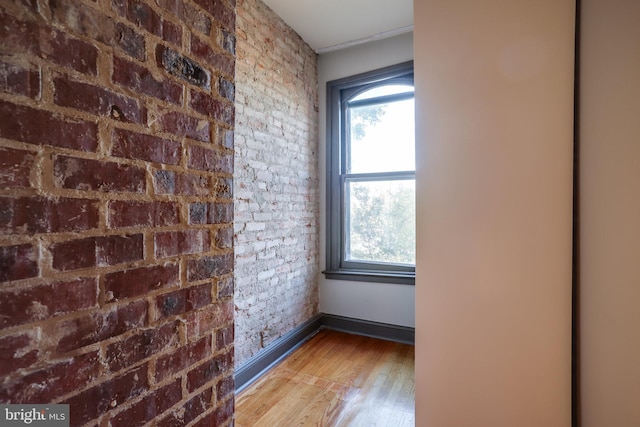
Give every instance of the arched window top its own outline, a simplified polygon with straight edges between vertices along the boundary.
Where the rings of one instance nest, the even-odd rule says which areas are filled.
[[[349,102],[365,100],[378,97],[391,95],[406,94],[414,92],[414,88],[412,85],[404,84],[383,84],[374,87],[363,92],[352,98]]]

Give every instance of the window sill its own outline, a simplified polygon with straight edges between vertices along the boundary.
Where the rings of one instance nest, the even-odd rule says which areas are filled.
[[[352,281],[384,283],[410,285],[415,285],[415,273],[400,273],[384,271],[373,271],[351,270],[329,270],[321,272],[326,276],[327,279]]]

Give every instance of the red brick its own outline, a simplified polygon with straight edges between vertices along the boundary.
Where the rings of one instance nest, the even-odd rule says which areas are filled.
[[[234,282],[233,277],[227,277],[218,280],[218,298],[231,297],[234,293]]]
[[[108,222],[109,228],[134,227],[161,227],[180,223],[179,212],[179,204],[176,202],[150,202],[128,201],[110,201],[108,207]]]
[[[33,98],[40,96],[41,79],[40,70],[36,67],[30,65],[27,67],[7,62],[0,59],[0,91],[7,93],[26,96]]]
[[[97,146],[97,124],[80,121],[63,121],[53,113],[24,106],[19,106],[8,102],[0,101],[0,117],[11,117],[11,120],[0,120],[0,137],[11,139],[37,145],[45,145],[87,151],[95,151]]]
[[[220,329],[216,333],[216,351],[219,351],[233,344],[234,342],[234,325],[232,324],[227,327]]]
[[[210,36],[212,27],[213,27],[211,19],[205,14],[202,13],[201,10],[195,7],[188,3],[185,3],[183,19],[185,23],[189,26],[189,28],[197,31],[208,37]]]
[[[211,355],[211,336],[209,335],[192,344],[180,348],[172,353],[161,357],[157,360],[156,367],[156,382],[160,382],[169,377],[206,358]]]
[[[216,194],[216,198],[224,198],[231,199],[233,196],[233,178],[217,177],[214,181],[214,187]],[[233,168],[233,160],[230,167]],[[228,156],[232,159],[234,156]]]
[[[164,170],[158,170],[154,175],[154,189],[157,194],[191,195],[194,196],[213,196],[213,188],[211,187],[209,177],[190,173],[180,173]]]
[[[205,171],[226,173],[233,174],[233,155],[210,149],[199,146],[190,146],[188,150],[189,160],[187,165],[191,168]]]
[[[233,203],[215,203],[210,210],[210,219],[211,223],[218,224],[229,223],[233,222]]]
[[[179,427],[187,425],[199,416],[207,411],[212,405],[212,399],[213,393],[210,387],[194,397],[181,406],[179,411],[173,411],[166,417],[156,423],[156,427]]]
[[[115,128],[112,134],[112,147],[111,152],[114,156],[160,163],[175,165],[179,163],[181,158],[181,144],[178,142],[154,136]]]
[[[0,290],[0,310],[3,314],[0,318],[0,328],[5,328],[50,318],[60,315],[97,306],[98,285],[95,277],[70,281],[26,287],[22,287],[12,290]]]
[[[180,401],[182,397],[182,390],[180,378],[177,380],[147,396],[127,410],[126,410],[112,418],[109,422],[110,427],[133,427],[140,426],[153,419]]]
[[[89,389],[62,402],[70,405],[70,419],[73,420],[73,425],[82,425],[113,409],[148,390],[147,372],[148,367],[145,365],[136,369],[126,373],[116,378],[109,380]]]
[[[198,203],[193,203],[189,205],[189,224],[207,224],[208,203],[196,202]]]
[[[222,31],[222,41],[221,45],[224,50],[235,56],[236,52],[236,40],[235,33],[228,32],[226,31]]]
[[[21,188],[30,187],[29,176],[35,160],[35,153],[27,151],[8,148],[0,148],[0,188]]]
[[[177,112],[170,112],[162,115],[159,120],[159,125],[161,130],[180,137],[185,137],[204,142],[210,142],[210,125],[208,120],[200,119]]]
[[[146,301],[141,300],[123,306],[113,307],[107,311],[88,313],[74,319],[61,321],[57,328],[58,338],[57,351],[67,352],[117,336],[135,328],[145,326],[147,322],[148,305]]]
[[[40,38],[41,42],[41,50],[46,58],[60,65],[77,71],[86,74],[93,75],[97,75],[97,67],[98,49],[95,47],[81,40],[72,37],[60,31],[51,29],[52,30],[44,30]]]
[[[169,12],[177,18],[182,19],[184,15],[184,9],[185,5],[183,0],[155,0],[155,3],[161,8]]]
[[[210,251],[210,230],[202,229],[200,230],[192,230],[156,233],[154,236],[155,256],[159,259],[179,255],[200,253]]]
[[[233,105],[225,102],[211,95],[212,94],[192,90],[191,93],[190,107],[200,113],[227,124],[233,126],[234,120],[234,109]]]
[[[82,268],[108,266],[127,262],[131,262],[143,259],[144,241],[142,233],[133,235],[92,237],[54,244],[50,248],[53,257],[53,267],[58,270],[64,271]]]
[[[190,205],[190,218],[189,220],[190,224],[224,224],[233,222],[233,204],[229,203],[194,203]]]
[[[145,60],[145,49],[144,36],[137,33],[131,28],[121,23],[115,21],[110,17],[78,0],[66,0],[62,1],[50,1],[49,6],[54,21],[75,32],[107,45],[118,46],[127,54],[139,60]]]
[[[157,326],[151,329],[147,329],[122,341],[119,341],[108,346],[106,350],[106,361],[111,372],[116,372],[128,367],[167,348],[174,346],[179,342],[178,330],[180,323],[178,320],[161,326]]]
[[[218,406],[213,413],[210,426],[220,426],[232,418],[234,413],[234,401],[233,397],[223,404]],[[205,427],[205,424],[201,424],[193,427]]]
[[[32,10],[32,11],[37,12],[39,7],[38,5],[38,1],[36,0],[18,0],[19,2]]]
[[[25,333],[20,333],[7,336],[0,338],[0,377],[11,373],[21,369],[27,368],[34,364],[38,359],[39,352],[38,345],[37,330],[33,329]]]
[[[217,0],[194,0],[196,4],[200,5],[204,9],[212,15],[216,19],[222,24],[229,29],[233,31],[236,27],[235,22],[236,15],[235,10],[227,6],[223,1]]]
[[[222,249],[229,249],[233,247],[234,232],[232,227],[226,227],[225,228],[221,228],[216,231],[215,238],[215,244],[217,248]]]
[[[214,240],[216,248],[223,249],[232,249],[234,246],[234,231],[232,227],[224,227],[218,229],[215,233],[215,240]]]
[[[207,279],[222,275],[227,274],[233,271],[233,257],[230,253],[223,255],[218,255],[207,257],[200,257],[196,259],[189,260],[187,268],[187,279],[190,281],[194,281]]]
[[[235,70],[235,61],[232,56],[222,53],[215,52],[208,43],[204,42],[193,34],[192,33],[191,42],[191,52],[196,56],[205,60],[214,68],[219,70],[229,76],[233,77]]]
[[[217,383],[216,388],[216,396],[219,401],[230,395],[234,392],[235,388],[235,383],[232,375],[222,379]]]
[[[110,236],[98,237],[96,240],[96,251],[97,265],[100,266],[114,265],[126,262],[141,260],[143,257],[143,234],[134,234],[136,235],[118,236]]]
[[[163,23],[163,40],[167,41],[177,46],[181,46],[182,40],[182,27],[170,21],[165,20]]]
[[[157,296],[155,303],[156,307],[157,319],[162,319],[181,314],[187,311],[187,294],[185,288],[177,291]]]
[[[201,310],[190,313],[187,318],[187,335],[189,340],[195,339],[203,334],[209,334],[217,328],[229,326],[227,325],[233,321],[234,309],[232,300],[228,300],[214,305],[213,304]]]
[[[170,74],[197,86],[209,90],[211,82],[211,76],[209,72],[197,62],[192,59],[185,56],[177,51],[162,45],[158,44],[156,48],[156,60],[158,67],[164,69]]]
[[[154,174],[154,190],[156,194],[175,194],[175,187],[176,173],[172,171],[166,170],[157,170]]]
[[[220,77],[218,82],[219,90],[220,95],[225,98],[233,102],[235,97],[235,87],[234,83],[222,77]]]
[[[134,58],[142,61],[146,59],[146,48],[144,36],[133,29],[121,23],[115,23],[115,44],[119,45],[125,53]]]
[[[203,284],[203,285],[187,288],[161,295],[156,298],[156,310],[158,319],[161,319],[185,313],[205,306],[212,303],[211,284]]]
[[[85,83],[72,81],[64,77],[56,77],[54,80],[54,102],[59,105],[76,109],[100,116],[109,116],[116,120],[127,122],[142,123],[146,123],[146,110],[138,104],[136,100],[100,87]]]
[[[3,7],[0,11],[0,39],[3,43],[3,48],[11,48],[16,52],[21,52],[25,51],[35,54],[39,54],[39,43],[38,39],[39,33],[39,29],[36,22],[23,21],[8,13]]]
[[[39,252],[37,248],[29,244],[10,246],[0,247],[0,282],[18,280],[35,277],[39,276],[39,268],[38,264],[39,258]]]
[[[190,173],[179,173],[175,175],[175,183],[174,194],[179,195],[199,196],[212,197],[214,193],[209,177]]]
[[[53,258],[52,264],[55,269],[64,271],[82,268],[93,267],[97,265],[96,250],[96,237],[87,238],[54,244],[50,248]]]
[[[114,9],[121,15],[141,28],[157,36],[161,37],[163,32],[162,18],[147,4],[139,0],[113,0]]]
[[[75,231],[81,231],[97,228],[99,219],[97,207],[95,201],[84,199],[70,199],[66,198],[50,199],[39,197],[21,197],[3,200],[4,205],[0,210],[4,212],[0,217],[0,233],[24,234]]]
[[[110,293],[107,300],[129,298],[146,294],[155,290],[172,287],[179,284],[179,268],[177,264],[166,264],[148,267],[144,267],[106,274],[104,282],[105,288],[105,292]]]
[[[229,149],[233,149],[234,147],[234,131],[229,129],[219,129],[218,136],[219,136],[218,140],[218,144],[219,144],[224,147]]]
[[[144,193],[146,189],[146,171],[139,167],[110,162],[62,156],[56,156],[54,160],[54,177],[58,187],[71,189],[110,192],[127,192]]]
[[[233,356],[231,352],[227,352],[216,356],[212,359],[197,367],[188,372],[187,377],[187,389],[192,392],[217,378],[226,372],[233,369]]]
[[[16,381],[0,384],[0,402],[25,403],[39,404],[51,402],[57,397],[81,388],[93,381],[100,375],[100,365],[98,351],[94,351],[76,356],[57,362],[53,362],[45,368],[19,377]]]
[[[137,92],[144,94],[169,102],[180,105],[182,101],[182,86],[174,83],[168,80],[159,81],[154,78],[149,70],[144,67],[115,56],[113,67],[112,81],[125,86]]]
[[[186,24],[189,29],[195,30],[209,36],[212,26],[211,19],[199,9],[188,2],[186,3],[182,0],[156,0],[156,3],[162,8],[168,11],[178,19]],[[167,37],[166,27],[163,35]],[[173,43],[179,46],[181,43]]]
[[[3,46],[12,47],[17,53],[25,51],[45,58],[57,64],[86,74],[95,75],[97,70],[98,49],[88,43],[57,30],[35,22],[22,20],[8,14],[4,10],[0,10],[0,38],[3,42]]]

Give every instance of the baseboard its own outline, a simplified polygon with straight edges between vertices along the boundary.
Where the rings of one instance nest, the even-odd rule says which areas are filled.
[[[234,374],[236,393],[239,392],[272,367],[312,336],[319,331],[322,325],[321,321],[322,315],[318,314],[309,320],[276,340],[268,346],[260,351],[235,371],[235,376]]]
[[[354,334],[372,337],[397,342],[414,345],[415,341],[415,328],[388,324],[377,322],[334,315],[328,314],[322,314],[322,327]]]
[[[413,328],[327,314],[319,314],[281,337],[259,352],[235,371],[235,379],[236,393],[241,391],[315,334],[322,329],[329,329],[413,345],[415,341],[415,329]]]

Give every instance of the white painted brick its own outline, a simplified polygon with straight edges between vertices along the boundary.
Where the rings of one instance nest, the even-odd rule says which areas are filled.
[[[237,4],[237,25],[239,33],[245,32],[248,38],[237,38],[235,153],[234,175],[235,215],[235,303],[243,311],[237,315],[235,334],[236,365],[240,365],[261,350],[260,332],[266,330],[267,338],[263,343],[271,342],[318,313],[318,272],[319,195],[317,107],[318,103],[317,58],[314,52],[266,6],[258,0],[245,0]],[[266,45],[264,39],[272,40],[273,44]]]

